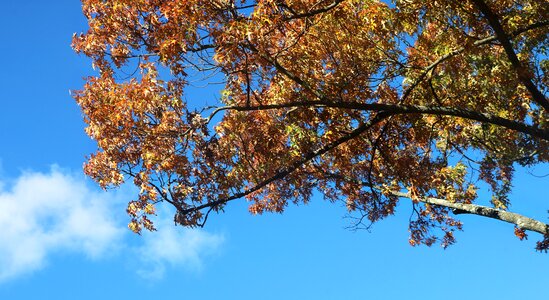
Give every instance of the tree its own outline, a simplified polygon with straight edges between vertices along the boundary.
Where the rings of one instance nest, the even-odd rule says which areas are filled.
[[[74,94],[87,122],[87,133],[98,143],[98,150],[85,164],[85,172],[105,188],[131,180],[141,189],[139,195],[127,207],[132,231],[155,230],[150,218],[157,202],[167,202],[176,208],[175,222],[185,226],[203,226],[211,212],[221,212],[230,201],[243,198],[250,202],[250,213],[282,212],[289,203],[307,203],[315,192],[330,201],[344,201],[348,210],[356,215],[356,226],[366,226],[393,214],[400,199],[412,200],[414,215],[410,222],[410,245],[441,243],[445,247],[455,242],[453,232],[462,228],[452,214],[467,213],[497,219],[515,224],[515,234],[522,240],[530,230],[544,235],[536,249],[546,251],[549,247],[549,225],[509,211],[513,172],[517,166],[533,166],[549,162],[548,38],[549,28],[549,6],[538,0],[398,1],[354,0],[83,0],[83,11],[89,22],[89,31],[73,37],[73,49],[91,58],[100,75],[89,78],[83,89]],[[204,85],[222,81],[223,89],[216,101],[186,97],[187,88],[197,82]],[[477,205],[477,189],[485,182],[493,195],[490,206]]]

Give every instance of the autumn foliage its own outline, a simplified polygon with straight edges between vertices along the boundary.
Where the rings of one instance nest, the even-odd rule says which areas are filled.
[[[98,150],[85,164],[85,172],[105,188],[131,180],[141,191],[127,207],[132,231],[155,230],[148,216],[154,215],[157,202],[168,202],[176,208],[175,222],[187,226],[202,226],[212,212],[219,212],[231,201],[245,197],[252,213],[282,212],[289,203],[307,203],[316,192],[329,201],[343,201],[359,223],[367,226],[396,212],[398,201],[413,201],[413,216],[410,222],[410,245],[441,243],[444,247],[455,242],[453,232],[462,228],[450,211],[484,214],[476,209],[478,183],[487,183],[493,195],[485,216],[516,223],[515,234],[521,239],[526,238],[525,230],[534,230],[546,235],[538,245],[540,251],[549,247],[549,231],[532,229],[526,222],[505,220],[515,166],[531,166],[549,161],[548,41],[549,31],[549,5],[539,0],[394,1],[354,0],[83,0],[83,11],[89,22],[89,31],[74,36],[73,49],[90,57],[99,75],[88,78],[85,87],[74,94],[87,122],[87,133],[97,142]],[[207,86],[200,97],[188,90]],[[220,91],[216,98],[210,96],[212,90]]]

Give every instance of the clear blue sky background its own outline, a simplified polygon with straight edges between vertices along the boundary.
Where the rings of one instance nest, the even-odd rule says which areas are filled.
[[[85,156],[94,151],[94,145],[84,133],[81,114],[68,91],[82,87],[83,77],[93,73],[88,60],[73,53],[70,44],[72,34],[87,29],[78,1],[2,0],[0,24],[0,163],[0,299],[192,299],[429,299],[546,299],[549,280],[549,254],[535,253],[534,248],[538,236],[531,233],[529,241],[521,242],[513,235],[513,225],[471,216],[463,216],[465,231],[457,234],[458,243],[445,251],[438,247],[409,247],[407,240],[407,222],[410,211],[404,201],[397,211],[397,215],[375,225],[372,232],[346,230],[343,207],[318,200],[307,206],[290,207],[284,215],[251,216],[247,212],[245,203],[237,202],[228,207],[226,214],[213,217],[204,231],[192,231],[171,225],[169,211],[159,215],[160,232],[136,236],[127,230],[124,203],[136,195],[130,187],[104,193],[82,175],[81,167]],[[515,185],[513,210],[547,221],[549,178],[536,178],[521,170]],[[540,175],[549,174],[549,168],[545,167],[530,171]]]

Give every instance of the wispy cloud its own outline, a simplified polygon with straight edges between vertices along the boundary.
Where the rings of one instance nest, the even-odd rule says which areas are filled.
[[[167,268],[185,268],[189,270],[199,271],[202,267],[202,261],[205,256],[215,253],[224,240],[224,236],[209,233],[203,230],[197,229],[190,229],[174,226],[173,221],[169,222],[165,217],[162,221],[155,224],[158,230],[157,232],[145,232],[143,237],[144,241],[143,245],[137,249],[137,253],[141,267],[138,270],[138,274],[147,279],[157,280],[162,279]]]
[[[125,253],[134,253],[137,257],[129,258],[142,262],[137,273],[148,278],[160,278],[170,266],[194,269],[200,268],[203,255],[216,250],[222,241],[222,237],[202,231],[188,230],[157,220],[159,231],[154,233],[146,233],[136,245],[129,246],[128,239],[131,235],[125,226],[124,212],[123,191],[116,193],[101,191],[91,185],[81,176],[76,176],[54,167],[49,173],[27,172],[15,179],[5,182],[0,181],[0,282],[39,270],[47,265],[49,256],[53,253],[80,253],[91,259],[104,258],[107,254],[115,259],[129,259],[126,255],[115,255],[123,251],[112,251],[123,248]]]

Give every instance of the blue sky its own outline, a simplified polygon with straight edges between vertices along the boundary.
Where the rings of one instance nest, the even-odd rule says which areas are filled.
[[[126,229],[125,202],[134,198],[135,192],[130,186],[104,193],[82,174],[81,168],[86,155],[94,151],[94,145],[85,134],[81,115],[68,90],[82,87],[83,77],[93,73],[89,61],[73,53],[69,46],[72,34],[86,29],[79,1],[1,0],[0,7],[4,15],[0,19],[0,99],[2,106],[0,113],[0,287],[0,299],[183,299],[187,298],[218,299],[490,299],[540,298],[547,293],[549,256],[533,251],[538,236],[531,234],[529,241],[521,242],[513,236],[513,225],[471,216],[462,216],[465,231],[457,234],[458,243],[448,249],[409,246],[407,227],[409,209],[404,200],[397,210],[397,215],[375,225],[372,232],[346,230],[345,208],[318,200],[307,206],[291,207],[282,215],[250,216],[245,203],[236,202],[227,207],[226,214],[214,216],[204,230],[190,230],[173,226],[169,208],[162,209],[157,219],[159,232],[137,236]],[[519,172],[512,197],[514,211],[547,221],[547,190],[549,177],[537,178],[524,171]],[[549,174],[548,166],[529,171],[539,175]]]

